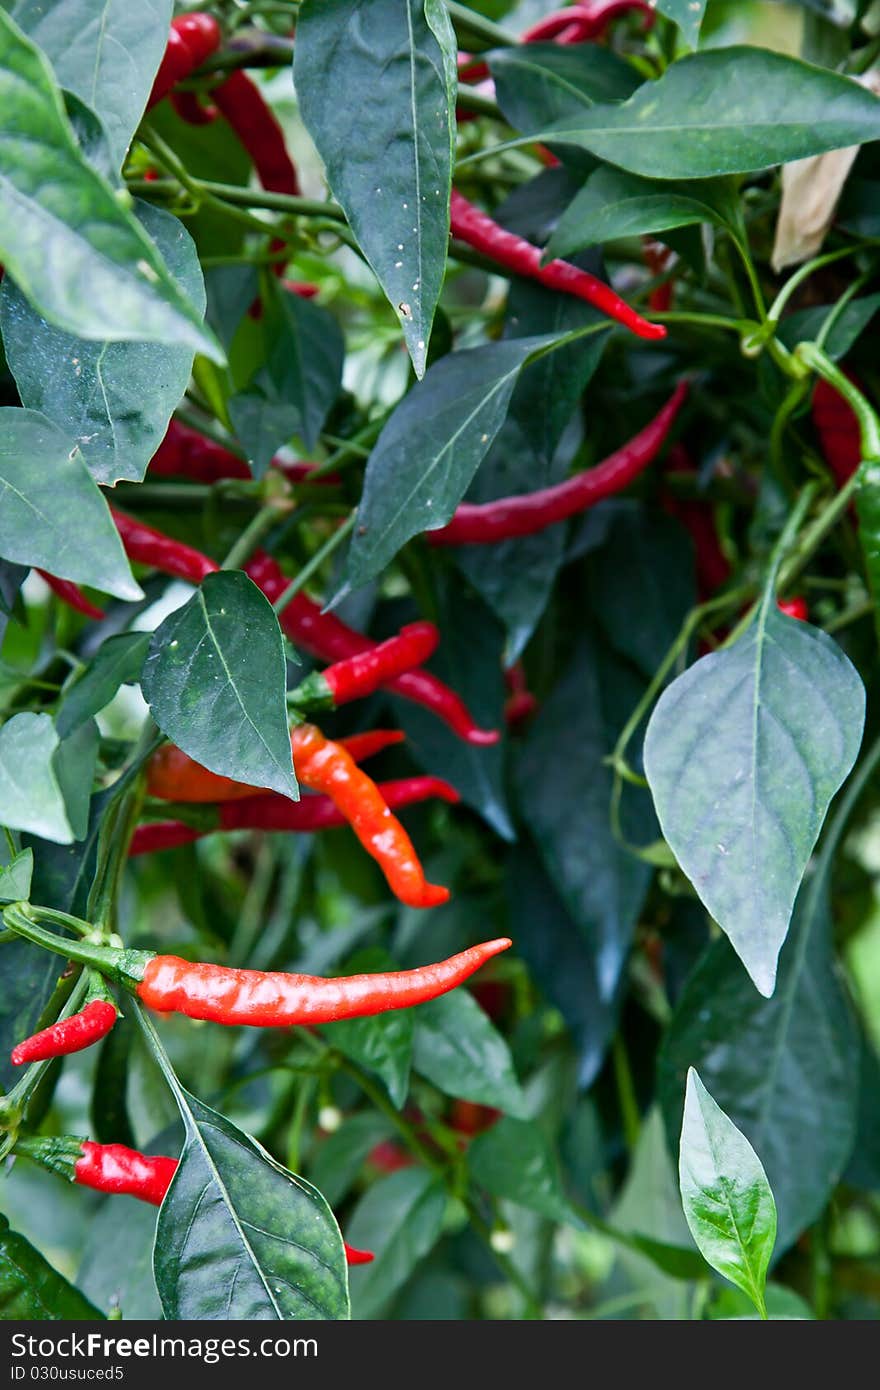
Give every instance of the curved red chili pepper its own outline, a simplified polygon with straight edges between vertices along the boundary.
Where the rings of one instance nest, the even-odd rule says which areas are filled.
[[[165,821],[146,824],[137,828],[132,837],[128,853],[130,857],[172,849],[197,840],[202,837],[205,831],[193,828],[176,821]]]
[[[17,1044],[11,1054],[12,1064],[18,1066],[75,1053],[92,1045],[107,1035],[115,1025],[118,1015],[114,1005],[105,1000],[96,999],[86,1005],[84,1009],[46,1028]]]
[[[337,740],[348,752],[355,762],[360,763],[370,758],[389,747],[405,742],[405,735],[402,730],[378,729],[343,737]]]
[[[538,700],[528,688],[525,671],[521,661],[517,661],[513,666],[504,671],[504,678],[509,694],[504,706],[505,723],[512,729],[519,729],[538,709]]]
[[[344,1247],[347,1264],[351,1266],[361,1265],[373,1262],[375,1256],[373,1252],[357,1249],[344,1242]]]
[[[789,599],[777,601],[777,606],[780,612],[793,619],[806,622],[810,616],[807,601],[801,596],[794,596]]]
[[[439,641],[439,632],[435,625],[424,620],[403,627],[400,633],[369,650],[357,653],[307,677],[290,696],[299,705],[329,705],[333,707],[367,696],[405,672],[419,666],[433,654]]]
[[[106,616],[104,611],[92,603],[77,585],[71,581],[59,578],[39,568],[37,571],[50,588],[63,603],[80,613],[93,620],[103,620]]]
[[[701,602],[715,594],[730,577],[731,566],[721,546],[716,527],[710,499],[691,498],[683,499],[664,492],[661,503],[665,511],[679,521],[689,533],[694,543],[698,595]],[[697,468],[682,445],[678,444],[670,449],[666,476],[696,476]]]
[[[594,467],[552,487],[480,504],[460,504],[448,525],[425,533],[430,545],[490,544],[503,540],[530,535],[587,510],[601,500],[622,491],[652,462],[665,442],[688,392],[688,382],[682,381],[656,417],[628,443]]]
[[[602,281],[573,265],[561,260],[554,260],[545,265],[541,264],[542,250],[502,227],[453,188],[450,202],[451,234],[505,268],[548,287],[583,299],[641,338],[655,340],[665,338],[667,330],[663,325],[649,323]]]
[[[816,383],[812,400],[812,419],[820,440],[824,458],[835,475],[839,486],[843,486],[861,464],[861,437],[857,419],[848,403],[832,386],[820,378]],[[847,372],[855,385],[861,387],[861,383],[851,372]]]
[[[528,29],[521,37],[521,42],[531,43],[552,40],[565,44],[588,41],[601,37],[611,22],[627,12],[640,11],[646,16],[643,27],[646,32],[654,23],[656,16],[654,9],[646,0],[595,0],[595,3],[581,3],[572,5],[546,17]]]
[[[178,421],[172,419],[162,442],[150,462],[149,473],[159,476],[178,476],[209,484],[228,479],[250,480],[252,476],[246,461],[228,449]],[[293,482],[305,481],[317,465],[305,462],[288,463],[279,458],[274,458],[271,465]],[[319,481],[330,483],[338,480],[338,475],[325,474]]]
[[[505,937],[470,948],[439,963],[406,971],[347,976],[330,979],[303,975],[229,968],[207,963],[191,963],[176,957],[156,955],[148,961],[135,992],[147,1006],[160,1012],[175,1012],[196,1019],[231,1025],[267,1027],[309,1026],[411,1007],[438,997],[459,986],[491,958],[510,947],[511,940]]]
[[[111,512],[125,550],[130,560],[153,567],[164,573],[198,585],[209,574],[217,572],[218,567],[214,561],[188,545],[170,538],[159,531],[111,507]]]
[[[219,118],[220,112],[216,107],[204,105],[195,91],[171,91],[169,99],[177,115],[188,124],[195,126],[211,124]]]
[[[78,1184],[106,1193],[130,1195],[158,1206],[163,1200],[177,1167],[178,1159],[164,1156],[148,1156],[120,1144],[100,1144],[85,1140],[82,1144],[82,1157],[75,1163],[73,1180]]]
[[[167,45],[147,103],[147,111],[165,97],[177,83],[183,81],[211,55],[220,46],[222,34],[216,19],[208,13],[191,13],[172,20]]]
[[[282,129],[255,82],[243,71],[237,70],[211,91],[212,98],[251,158],[261,184],[266,190],[296,196],[301,192],[296,169],[287,151]]]
[[[672,255],[671,249],[649,236],[642,237],[643,256],[647,267],[653,276],[662,275],[668,268]],[[651,289],[648,299],[649,308],[656,313],[668,312],[672,307],[674,295],[673,283],[671,279]]]

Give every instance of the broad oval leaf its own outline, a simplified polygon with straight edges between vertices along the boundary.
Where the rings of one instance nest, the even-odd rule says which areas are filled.
[[[26,295],[46,319],[78,337],[114,340],[166,341],[189,345],[221,363],[224,355],[196,309],[181,292],[149,238],[101,175],[89,166],[75,140],[46,58],[0,9],[0,259]]]
[[[48,570],[53,575],[83,583],[130,601],[144,597],[133,577],[106,502],[85,467],[79,449],[57,426],[36,411],[4,406],[0,411],[0,553],[6,559]]]
[[[33,871],[33,851],[27,848],[16,854],[11,861],[0,869],[0,902],[15,902],[27,900],[30,894],[31,882]]]
[[[154,1253],[155,1278],[166,1320],[249,1320],[344,1319],[349,1315],[343,1242],[329,1206],[314,1188],[279,1165],[256,1141],[182,1089],[175,1088],[187,1135],[178,1167],[159,1214]]]
[[[776,1207],[764,1168],[750,1143],[711,1096],[693,1067],[689,1068],[680,1143],[679,1178],[684,1213],[697,1246],[710,1265],[749,1295],[761,1314],[766,1317],[765,1288],[767,1271],[776,1236],[777,1222]]]
[[[880,100],[851,79],[782,54],[753,47],[737,46],[690,55],[671,65],[658,81],[645,84],[624,104],[596,106],[532,134],[529,138],[582,147],[601,159],[638,174],[661,179],[687,179],[753,171],[825,151],[871,141],[880,137]]]
[[[519,371],[527,360],[554,338],[540,337],[504,341],[448,355],[433,366],[423,380],[406,395],[383,429],[368,462],[347,568],[348,587],[358,587],[378,575],[407,541],[425,529],[436,529],[448,522],[503,422]]]
[[[210,574],[190,600],[166,619],[155,631],[142,675],[142,690],[160,730],[194,759],[215,773],[298,798],[298,788],[293,769],[285,702],[286,672],[281,630],[271,605],[254,583],[240,570]]]
[[[484,1133],[474,1139],[468,1150],[467,1163],[472,1179],[487,1191],[536,1212],[554,1222],[582,1226],[583,1222],[567,1201],[563,1189],[557,1160],[547,1139],[533,1120],[518,1120],[507,1117],[500,1120]]]
[[[354,1247],[370,1249],[376,1256],[375,1261],[351,1272],[353,1316],[358,1319],[377,1318],[416,1266],[431,1250],[439,1237],[446,1205],[446,1194],[439,1178],[422,1168],[411,1168],[393,1174],[373,1184],[358,1205],[347,1228],[347,1235]]]
[[[24,406],[41,411],[78,444],[86,466],[99,484],[113,484],[120,480],[141,481],[188,383],[193,359],[192,345],[154,342],[102,342],[77,338],[45,321],[14,282],[6,277],[0,297],[0,324],[8,361]],[[204,284],[194,243],[179,219],[161,209],[139,201],[133,213],[187,298],[202,315],[206,306]]]
[[[668,687],[656,705],[645,736],[645,768],[664,836],[706,907],[730,939],[758,989],[765,997],[773,993],[778,955],[787,932],[797,892],[831,800],[853,766],[862,738],[866,695],[859,676],[837,644],[823,632],[781,614],[768,593],[751,628],[731,648],[705,656]]]
[[[298,11],[294,74],[302,116],[324,161],[331,190],[343,208],[359,244],[398,315],[417,376],[424,375],[429,336],[444,274],[449,230],[449,200],[455,131],[456,44],[445,7],[434,0],[305,0]]]
[[[36,42],[52,63],[59,84],[93,108],[102,120],[110,137],[114,169],[120,169],[134,131],[143,113],[152,83],[165,49],[173,8],[172,0],[151,0],[146,4],[131,4],[129,0],[14,0],[8,7],[15,22]]]
[[[55,764],[59,743],[50,715],[22,712],[12,717],[0,730],[0,802],[3,824],[63,844],[70,843],[74,838]]]
[[[472,996],[465,990],[459,989],[420,1006],[416,1013],[413,1064],[415,1069],[446,1094],[495,1107],[515,1116],[523,1115],[525,1101],[516,1076],[507,1043]]]
[[[24,1237],[11,1229],[5,1217],[0,1216],[0,1319],[21,1321],[42,1320],[86,1321],[102,1319],[104,1315],[58,1272],[45,1259]]]

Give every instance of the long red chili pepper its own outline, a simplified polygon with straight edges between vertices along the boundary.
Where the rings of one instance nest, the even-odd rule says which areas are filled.
[[[652,462],[665,442],[688,391],[688,382],[682,381],[656,417],[628,443],[594,467],[550,488],[480,504],[460,504],[448,525],[426,533],[426,538],[431,545],[487,544],[533,534],[586,510],[604,498],[622,491]]]
[[[720,542],[710,500],[700,498],[681,498],[665,492],[661,496],[662,509],[681,523],[689,533],[694,544],[698,597],[703,601],[715,594],[730,577],[731,567]],[[697,468],[682,444],[676,444],[669,451],[666,477],[696,476]]]
[[[149,473],[160,476],[178,476],[209,484],[228,479],[249,480],[252,476],[247,463],[230,450],[176,420],[172,420],[164,438],[149,464]],[[306,481],[316,465],[305,462],[288,463],[276,457],[271,465],[293,482]],[[322,475],[321,481],[328,482],[333,481],[333,475]]]
[[[398,635],[365,652],[357,653],[330,666],[321,672],[313,672],[292,692],[291,699],[298,705],[334,708],[350,701],[367,696],[405,672],[419,666],[433,654],[439,641],[439,632],[435,625],[425,620],[404,626]]]
[[[261,184],[266,190],[296,196],[300,191],[296,169],[287,151],[282,129],[257,86],[245,72],[237,70],[211,92],[212,98],[251,158]]]
[[[511,271],[557,290],[583,299],[642,338],[654,340],[665,338],[667,330],[663,325],[649,323],[602,281],[565,261],[555,260],[541,266],[542,250],[505,229],[453,189],[450,207],[452,235]]]
[[[170,538],[159,531],[111,507],[111,512],[125,550],[130,560],[151,566],[166,574],[182,579],[197,585],[209,574],[216,572],[219,568],[214,561],[188,545]]]
[[[374,756],[387,748],[405,742],[405,735],[402,730],[388,729],[376,729],[343,737],[337,740],[348,752],[355,762],[360,763]]]
[[[46,1028],[17,1044],[10,1055],[13,1065],[19,1066],[60,1056],[69,1055],[87,1048],[107,1035],[115,1024],[118,1016],[116,1008],[106,1000],[95,999],[78,1012]]]
[[[812,419],[820,440],[825,460],[834,473],[839,486],[843,486],[860,465],[862,456],[860,431],[856,417],[846,400],[829,384],[820,378],[816,383],[812,400]],[[857,378],[848,372],[855,385],[860,385]]]
[[[287,604],[279,615],[281,626],[290,638],[312,654],[328,661],[339,661],[375,648],[375,641],[353,630],[332,614],[324,614],[316,603],[300,592]],[[430,672],[419,669],[402,674],[389,683],[390,690],[432,711],[465,741],[478,746],[486,746],[496,743],[500,736],[497,731],[479,729],[458,695]],[[274,604],[281,596],[290,583],[272,557],[258,551],[244,569]]]
[[[808,604],[802,596],[793,596],[789,599],[777,601],[778,610],[787,616],[800,621],[808,622],[809,614]]]
[[[153,822],[137,827],[128,854],[134,856],[175,848],[194,841],[215,831],[254,830],[300,833],[314,833],[347,825],[347,820],[328,796],[314,795],[295,802],[271,793],[220,804],[217,825],[207,828],[195,828],[176,821]],[[458,792],[445,780],[431,776],[416,776],[378,783],[378,788],[386,805],[394,811],[430,799],[440,799],[455,805],[460,799]]]
[[[50,588],[63,603],[93,620],[103,620],[106,616],[103,610],[92,603],[75,583],[52,575],[39,568],[38,572]]]
[[[672,250],[652,237],[643,236],[642,241],[643,257],[646,265],[653,276],[662,275],[667,269],[672,257]],[[673,281],[669,279],[653,288],[649,293],[648,302],[650,310],[656,313],[667,312],[672,308],[674,293]]]
[[[185,79],[217,50],[223,36],[215,17],[206,13],[191,13],[172,20],[167,46],[153,84],[147,106],[148,111],[169,93],[173,87]]]
[[[449,889],[427,882],[420,862],[408,835],[385,802],[377,786],[358,766],[344,748],[325,737],[315,725],[303,724],[292,730],[291,738],[294,766],[301,781],[313,790],[328,795],[348,821],[363,847],[380,865],[391,889],[400,900],[413,908],[427,908],[439,905],[449,899]]]
[[[188,124],[195,126],[199,126],[211,124],[219,118],[220,114],[218,108],[203,105],[196,91],[171,91],[170,96],[170,101],[177,115]]]

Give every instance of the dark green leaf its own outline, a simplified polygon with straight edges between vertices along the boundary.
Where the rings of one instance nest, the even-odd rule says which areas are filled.
[[[142,591],[133,578],[105,500],[85,469],[80,451],[56,426],[37,412],[8,407],[0,409],[0,551],[4,558],[45,569],[54,575],[93,586],[127,600],[142,598]]]
[[[412,1168],[391,1175],[374,1184],[360,1201],[347,1228],[348,1242],[357,1248],[369,1249],[376,1254],[375,1262],[352,1271],[351,1280],[353,1314],[356,1319],[370,1319],[378,1316],[418,1264],[430,1251],[439,1237],[446,1204],[444,1189],[437,1178],[423,1169]]]
[[[76,840],[83,840],[88,833],[90,805],[100,740],[97,726],[93,720],[86,720],[71,734],[60,742],[53,757],[53,767],[64,801],[67,818]]]
[[[97,482],[110,485],[120,480],[140,481],[188,384],[194,351],[188,344],[153,342],[116,342],[84,341],[46,322],[7,276],[0,297],[0,323],[8,359],[23,405],[42,412],[79,446],[85,464]],[[204,285],[194,244],[181,222],[166,211],[138,202],[134,214],[184,295],[202,315],[205,307]]]
[[[33,869],[33,852],[29,847],[19,853],[6,865],[0,869],[0,901],[5,902],[23,901],[29,899]]]
[[[331,190],[344,209],[359,244],[398,315],[417,375],[424,374],[428,341],[445,268],[449,226],[449,196],[455,135],[456,43],[444,5],[435,0],[304,0],[298,13],[294,77],[302,115],[324,161]]]
[[[0,1051],[0,1086],[7,1091],[22,1074],[10,1061],[10,1052],[17,1043],[35,1031],[41,1014],[58,979],[63,964],[44,950],[22,941],[0,944]]]
[[[751,1145],[709,1093],[693,1066],[688,1072],[680,1146],[679,1178],[683,1205],[687,1222],[698,1248],[711,1266],[749,1295],[761,1315],[766,1316],[764,1293],[767,1272],[776,1237],[777,1215],[774,1199],[761,1162]]]
[[[125,0],[17,0],[7,3],[15,22],[37,43],[52,63],[59,84],[92,106],[104,122],[111,138],[115,169],[120,168],[147,101],[154,76],[165,49],[173,7],[171,0],[152,0],[148,6],[132,5]]]
[[[702,23],[705,13],[707,0],[656,0],[657,9],[678,25],[685,40],[692,49],[697,47]]]
[[[701,659],[667,688],[654,710],[645,736],[645,767],[664,836],[709,911],[726,933],[762,995],[773,994],[778,953],[786,935],[797,891],[831,799],[851,769],[861,743],[865,698],[860,678],[836,642],[821,631],[782,615],[768,594],[748,631],[734,646]]]
[[[111,1195],[99,1205],[90,1220],[83,1258],[77,1277],[84,1291],[102,1307],[118,1307],[124,1320],[141,1319],[158,1322],[163,1315],[155,1285],[152,1266],[152,1250],[158,1214],[152,1205],[135,1201],[125,1202],[124,1220],[120,1214],[120,1198]]]
[[[412,1010],[397,1010],[373,1017],[345,1020],[325,1026],[322,1030],[327,1042],[367,1070],[373,1072],[381,1078],[393,1103],[400,1110],[407,1097],[413,1048],[414,1020]]]
[[[99,173],[112,185],[117,181],[117,171],[106,128],[95,111],[69,90],[63,90],[62,95],[66,113],[79,148],[90,166]]]
[[[266,325],[271,347],[265,372],[257,379],[270,383],[276,400],[293,406],[297,413],[296,433],[301,435],[308,449],[314,449],[328,413],[340,389],[345,349],[342,333],[334,316],[326,309],[311,302],[295,293],[278,290],[266,308]]]
[[[220,362],[224,359],[212,334],[203,327],[201,315],[180,291],[148,237],[108,184],[86,162],[75,141],[47,61],[4,12],[0,14],[0,252],[7,271],[48,321],[82,338],[164,341],[186,344]]]
[[[490,69],[495,80],[498,103],[511,125],[518,130],[527,130],[578,115],[595,104],[627,100],[640,84],[641,76],[634,67],[609,49],[589,44],[566,46],[553,43],[536,43],[499,50],[489,55]]]
[[[86,1298],[49,1264],[39,1252],[22,1236],[11,1230],[5,1217],[0,1216],[0,1318],[7,1320],[69,1320],[86,1321],[104,1317]]]
[[[468,1150],[468,1167],[473,1181],[493,1195],[526,1207],[555,1222],[583,1226],[582,1220],[570,1207],[563,1190],[556,1157],[542,1132],[533,1121],[502,1118],[488,1130],[474,1139]]]
[[[231,397],[228,403],[229,417],[238,440],[249,461],[254,476],[260,478],[264,475],[278,449],[290,440],[300,425],[300,413],[295,405],[284,401],[270,398],[263,389],[255,387]]]
[[[159,1215],[154,1254],[155,1277],[166,1319],[176,1320],[257,1319],[261,1320],[338,1319],[349,1316],[342,1239],[332,1213],[319,1192],[275,1162],[257,1142],[180,1088],[175,1092],[187,1132],[183,1153]]]
[[[418,1007],[416,1015],[413,1065],[416,1070],[446,1094],[494,1107],[515,1116],[523,1114],[524,1098],[515,1074],[508,1046],[471,995],[465,990],[459,989]]]
[[[35,856],[32,895],[33,901],[81,916],[86,916],[88,896],[94,873],[98,838],[108,799],[112,794],[112,789],[94,794],[91,801],[89,830],[84,840],[65,845],[26,835]]]
[[[0,730],[0,802],[3,824],[61,843],[69,843],[74,837],[56,769],[55,758],[59,743],[50,715],[24,712],[12,717]]]
[[[880,294],[874,294],[851,300],[839,313],[834,313],[834,323],[824,343],[824,352],[835,361],[845,356],[872,321],[880,308]],[[816,341],[826,321],[835,309],[835,305],[823,305],[796,311],[783,319],[779,326],[777,336],[791,350],[801,342]]]
[[[371,1109],[345,1119],[341,1127],[322,1142],[313,1157],[309,1170],[310,1179],[333,1208],[346,1197],[357,1178],[366,1159],[374,1146],[395,1133],[390,1121],[378,1111]]]
[[[28,571],[28,567],[14,564],[6,560],[0,560],[0,613],[5,619],[12,616],[15,602],[19,591]],[[5,622],[0,629],[0,640],[2,640],[2,632],[5,628]]]
[[[162,623],[154,634],[142,675],[142,688],[159,728],[190,756],[214,772],[247,783],[272,789],[295,799],[299,793],[293,771],[285,701],[286,672],[280,626],[271,606],[256,585],[241,570],[209,575],[191,599]]]
[[[529,357],[553,340],[547,337],[506,341],[448,355],[433,366],[424,379],[407,394],[385,426],[369,458],[348,561],[347,578],[349,587],[358,587],[380,573],[411,536],[447,523],[504,421],[518,373]]]
[[[880,134],[880,99],[848,78],[779,53],[753,47],[738,46],[690,55],[672,64],[658,81],[646,83],[622,105],[596,106],[532,134],[528,138],[585,148],[600,159],[654,179],[689,179],[762,170],[772,165],[879,138]]]
[[[138,682],[152,637],[150,633],[127,632],[108,638],[100,647],[88,667],[63,694],[55,719],[56,727],[62,739],[103,710],[112,700],[121,686]]]
[[[103,1143],[121,1143],[134,1148],[138,1147],[128,1110],[127,1089],[129,1074],[129,1063],[136,1027],[129,1013],[119,1018],[111,1031],[100,1044],[96,1062],[89,1115],[90,1121],[89,1135],[96,1141]]]

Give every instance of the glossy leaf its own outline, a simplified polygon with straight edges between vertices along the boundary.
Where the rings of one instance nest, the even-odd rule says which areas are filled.
[[[151,639],[151,633],[125,632],[109,638],[100,646],[87,668],[63,693],[55,719],[59,737],[65,738],[76,729],[102,711],[112,700],[122,685],[135,683],[139,680]]]
[[[28,848],[15,855],[11,861],[0,869],[0,902],[26,901],[29,897],[33,870],[33,851]]]
[[[59,85],[93,107],[106,126],[110,138],[115,169],[120,169],[132,136],[143,113],[154,76],[165,49],[173,8],[172,0],[151,0],[147,5],[131,5],[128,0],[32,0],[14,0],[8,7],[15,22],[36,42],[52,63]]]
[[[446,1204],[445,1192],[439,1179],[423,1168],[412,1168],[395,1173],[373,1184],[358,1204],[346,1229],[346,1237],[353,1246],[374,1251],[375,1261],[351,1272],[352,1313],[356,1319],[373,1319],[379,1316],[414,1269],[433,1247],[439,1237]]]
[[[656,8],[679,26],[683,37],[690,47],[695,49],[698,44],[701,27],[705,13],[707,0],[656,0]]]
[[[413,1063],[416,1070],[446,1094],[495,1107],[515,1116],[523,1113],[524,1101],[507,1044],[471,995],[465,990],[459,989],[419,1006],[416,1016]]]
[[[768,595],[749,629],[732,648],[705,656],[669,686],[655,707],[645,736],[645,767],[664,837],[712,916],[726,933],[761,993],[769,997],[774,989],[777,957],[787,932],[798,888],[831,799],[853,766],[861,741],[865,700],[861,679],[837,644],[823,632],[781,614]]]
[[[346,1118],[340,1128],[323,1140],[318,1147],[308,1170],[310,1179],[333,1208],[346,1197],[354,1184],[368,1155],[377,1144],[393,1135],[394,1131],[390,1121],[380,1112],[370,1109]]]
[[[612,240],[703,223],[723,223],[731,220],[736,206],[731,189],[725,182],[704,180],[688,183],[671,184],[627,173],[604,165],[593,173],[562,215],[547,247],[546,259],[567,258],[585,248]]]
[[[46,322],[17,287],[7,276],[0,297],[0,324],[8,359],[23,405],[42,412],[78,444],[85,464],[97,482],[110,485],[122,479],[140,481],[189,382],[194,349],[186,344],[154,342],[106,342],[82,340]],[[182,222],[163,210],[138,201],[133,212],[182,292],[202,315],[205,308],[204,285],[195,247]]]
[[[519,371],[534,353],[554,340],[548,337],[505,341],[446,356],[405,397],[386,424],[370,456],[348,560],[347,577],[349,587],[357,588],[378,574],[408,540],[423,530],[437,528],[448,522],[503,423]]]
[[[476,1184],[492,1194],[532,1210],[552,1221],[579,1226],[584,1224],[566,1201],[555,1156],[543,1133],[533,1121],[502,1118],[484,1133],[475,1137],[468,1150],[467,1159],[470,1176]]]
[[[239,570],[209,575],[187,604],[170,615],[155,631],[142,675],[142,688],[159,728],[191,757],[218,774],[272,790],[296,799],[299,793],[293,771],[285,701],[286,674],[281,631],[271,606],[253,582]]]
[[[161,1320],[162,1313],[152,1269],[152,1251],[158,1214],[154,1206],[135,1201],[127,1201],[124,1220],[120,1219],[120,1199],[111,1195],[104,1200],[90,1217],[83,1258],[76,1278],[85,1293],[101,1307],[120,1307],[124,1319]]]
[[[555,43],[532,43],[495,51],[489,55],[490,69],[495,80],[498,103],[511,125],[518,130],[535,128],[573,116],[597,103],[625,101],[640,83],[640,74],[633,66],[608,48],[590,44],[566,46]]]
[[[294,76],[302,116],[324,162],[331,191],[344,209],[359,244],[399,318],[417,376],[424,375],[429,336],[444,274],[449,228],[449,198],[455,130],[454,111],[456,43],[444,5],[431,0],[304,0],[297,17]]]
[[[0,1216],[0,1319],[21,1321],[44,1320],[83,1321],[100,1319],[104,1316],[73,1286],[22,1236],[11,1229],[5,1217]]]
[[[240,1320],[340,1319],[349,1316],[342,1238],[328,1205],[316,1190],[274,1161],[259,1144],[218,1114],[178,1087],[175,1091],[187,1134],[180,1162],[159,1215],[154,1254],[155,1277],[166,1319],[200,1321],[233,1318]]]
[[[834,321],[824,343],[824,351],[834,362],[844,357],[871,323],[880,309],[880,293],[853,299],[834,315]],[[799,343],[815,341],[836,306],[828,304],[796,311],[787,315],[779,324],[778,337],[791,350]]]
[[[83,840],[87,836],[89,823],[90,801],[94,781],[100,739],[97,726],[93,720],[86,720],[74,732],[60,742],[53,758],[53,766],[64,801],[67,818],[76,840]]]
[[[680,1146],[679,1175],[684,1212],[695,1242],[709,1264],[750,1296],[761,1315],[766,1316],[765,1293],[766,1276],[776,1237],[777,1211],[762,1163],[749,1142],[710,1095],[693,1066],[688,1072]]]
[[[68,843],[74,838],[54,762],[59,743],[50,715],[25,712],[13,716],[0,730],[0,803],[4,825],[26,831],[53,841]]]
[[[0,553],[6,559],[46,569],[54,575],[89,585],[128,600],[142,598],[142,591],[133,578],[107,505],[84,465],[80,450],[51,422],[35,411],[6,407],[0,410]]]
[[[326,1026],[321,1030],[327,1042],[368,1071],[374,1072],[382,1081],[393,1103],[398,1109],[402,1108],[408,1093],[414,1031],[414,1012],[410,1010],[393,1010],[373,1017],[344,1020]],[[362,953],[349,967],[358,973],[368,973],[395,968],[386,953],[382,950]]]
[[[25,294],[47,320],[82,338],[153,341],[186,344],[222,362],[223,356],[196,309],[181,292],[146,234],[100,174],[91,169],[76,143],[46,59],[0,9],[0,259]]]
[[[692,179],[764,169],[776,164],[880,138],[880,100],[850,79],[783,54],[752,47],[738,46],[696,53],[672,64],[658,81],[644,84],[629,100],[618,106],[594,106],[581,114],[531,133],[530,138],[575,146],[631,172],[659,179]]]

